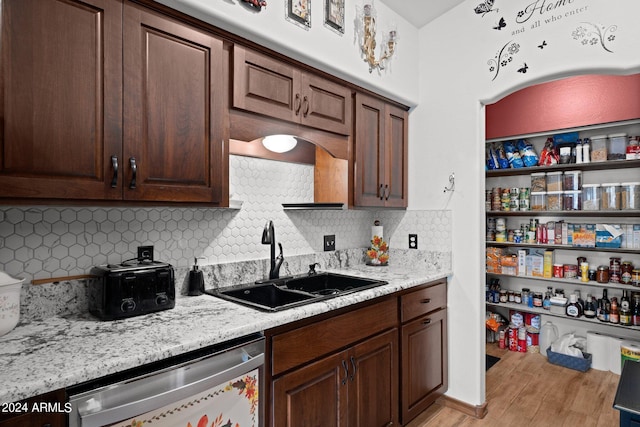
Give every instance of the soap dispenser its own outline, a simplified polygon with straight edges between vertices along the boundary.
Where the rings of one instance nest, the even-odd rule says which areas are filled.
[[[198,269],[197,258],[195,258],[193,268],[189,273],[188,282],[188,296],[196,296],[200,295],[204,293],[204,281],[203,272]]]

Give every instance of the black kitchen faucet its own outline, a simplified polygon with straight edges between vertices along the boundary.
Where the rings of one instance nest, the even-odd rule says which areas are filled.
[[[283,255],[283,251],[281,243],[278,243],[280,253],[276,258],[275,253],[275,231],[273,221],[269,220],[265,226],[263,231],[262,238],[262,244],[270,244],[270,264],[269,279],[275,279],[279,278],[279,270],[282,264],[284,258]]]

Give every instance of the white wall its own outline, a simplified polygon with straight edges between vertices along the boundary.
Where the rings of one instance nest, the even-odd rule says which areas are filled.
[[[418,30],[378,0],[374,2],[377,13],[378,36],[377,41],[379,50],[384,30],[395,24],[398,34],[397,49],[393,59],[386,70],[369,72],[368,66],[361,57],[354,30],[354,23],[356,16],[356,5],[361,7],[361,0],[345,0],[345,33],[340,35],[324,26],[324,0],[311,0],[311,28],[307,31],[285,20],[285,0],[267,0],[267,6],[257,13],[243,5],[241,0],[157,0],[157,1],[223,29],[227,30],[307,64],[413,107],[417,103],[418,67]],[[377,51],[376,58],[380,57]]]
[[[411,209],[451,209],[453,213],[453,275],[449,295],[449,396],[474,405],[484,404],[484,213],[484,103],[493,102],[518,89],[531,84],[570,75],[601,72],[626,74],[640,71],[640,29],[636,17],[640,15],[640,3],[636,0],[495,0],[493,11],[483,15],[474,12],[481,0],[468,0],[420,30],[420,103],[410,116],[410,155],[409,176]],[[513,43],[519,44],[517,53],[503,58],[506,66],[491,70],[491,62],[502,47]],[[579,28],[594,28],[591,23],[609,30],[603,39],[606,50],[595,33],[587,40]],[[442,192],[451,171],[456,173],[456,191],[452,194]],[[503,16],[506,26],[500,30],[495,29]],[[518,72],[527,63],[526,73]],[[427,187],[418,183],[434,183]],[[540,26],[531,27],[539,20]]]

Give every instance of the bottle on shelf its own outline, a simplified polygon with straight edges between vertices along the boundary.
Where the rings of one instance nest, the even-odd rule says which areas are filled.
[[[550,310],[551,304],[550,297],[551,299],[551,294],[548,290],[546,293],[545,291],[545,296],[543,302],[543,309],[548,310]]]
[[[622,297],[620,301],[620,309],[624,309],[625,308],[630,310],[631,309],[627,291],[626,288],[625,290],[624,288]]]
[[[591,319],[596,317],[597,307],[594,298],[589,294],[588,293],[587,298],[584,310],[584,316]]]
[[[632,320],[631,311],[629,307],[630,306],[622,306],[622,304],[619,310],[619,320],[620,325],[626,326],[630,326],[632,324]]]
[[[620,322],[620,317],[618,307],[617,300],[614,296],[611,300],[611,306],[609,314],[609,322],[613,324],[619,324]]]
[[[636,294],[635,296],[634,294],[634,300],[632,312],[632,325],[635,326],[640,326],[640,294]]]
[[[582,316],[584,314],[585,302],[581,297],[581,291],[579,290],[575,290],[574,293],[576,295],[577,301],[576,301],[579,307],[580,311],[580,316]]]
[[[567,316],[575,318],[577,318],[581,317],[581,311],[579,306],[577,302],[577,296],[575,293],[570,295],[569,303],[566,307],[565,311]]]
[[[588,138],[584,138],[582,148],[582,157],[583,163],[590,163],[590,139]]]

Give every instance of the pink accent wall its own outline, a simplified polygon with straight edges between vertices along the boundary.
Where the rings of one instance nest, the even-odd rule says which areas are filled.
[[[640,118],[640,73],[628,76],[596,75],[577,76],[540,84],[523,89],[505,97],[499,101],[486,107],[486,139],[499,138],[604,123]]]

